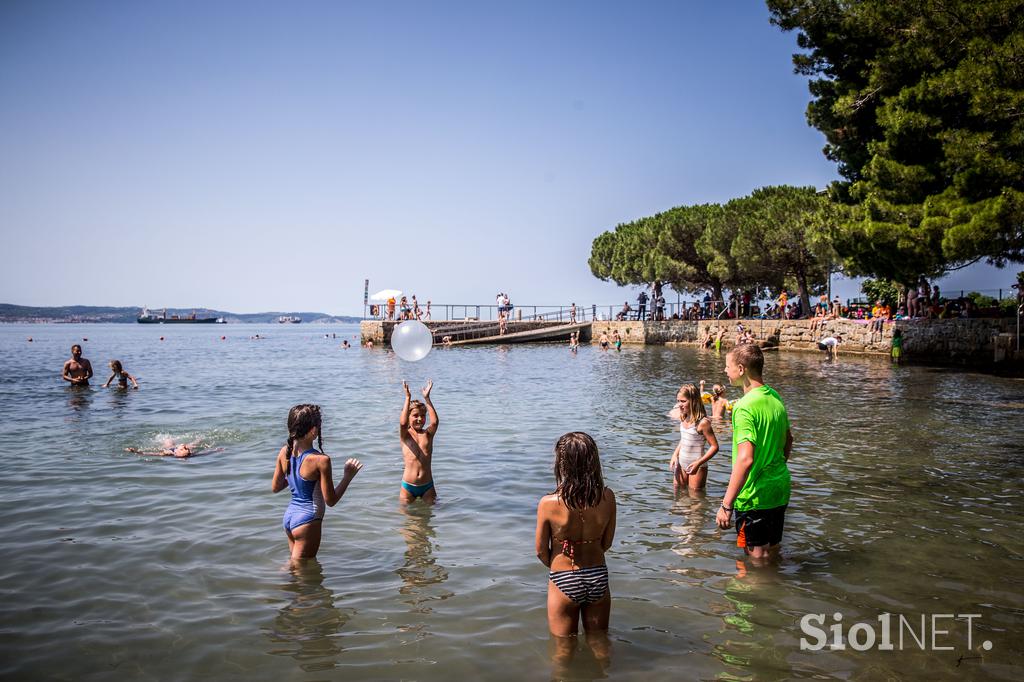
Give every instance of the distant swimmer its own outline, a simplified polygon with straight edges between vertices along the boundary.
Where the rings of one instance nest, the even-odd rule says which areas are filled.
[[[400,417],[399,431],[404,465],[399,502],[410,503],[421,497],[428,503],[436,500],[437,495],[432,476],[432,458],[433,440],[439,424],[438,416],[429,395],[434,384],[429,380],[422,390],[423,402],[417,400],[413,401],[407,383],[403,381],[405,398]]]
[[[351,347],[347,339],[342,342],[341,346],[343,349],[347,349]]]
[[[709,403],[712,407],[712,420],[725,420],[726,411],[729,409],[729,400],[725,397],[726,391],[726,387],[721,384],[714,384],[710,393],[710,401]],[[705,395],[704,390],[706,381],[702,380],[699,383],[699,389],[703,400]]]
[[[72,357],[63,365],[62,379],[68,382],[73,386],[89,386],[89,380],[93,375],[93,370],[90,361],[82,357],[82,347],[78,344],[71,346],[71,353]]]
[[[111,360],[109,364],[111,371],[111,375],[106,382],[102,386],[102,388],[108,388],[113,380],[117,379],[119,388],[127,389],[129,380],[132,384],[134,389],[138,389],[139,385],[135,377],[126,372],[123,368],[120,360]]]
[[[315,557],[320,546],[325,505],[333,507],[342,497],[362,466],[358,459],[350,458],[345,463],[341,481],[334,486],[331,457],[323,453],[321,412],[319,406],[310,404],[299,404],[290,409],[287,420],[288,436],[286,445],[281,448],[277,456],[272,483],[272,492],[276,493],[288,487],[291,492],[291,499],[283,518],[283,526],[288,540],[292,562]],[[315,439],[320,449],[312,448]]]
[[[170,456],[178,458],[187,458],[204,454],[223,451],[223,448],[209,449],[203,450],[201,441],[196,441],[189,443],[184,443],[176,444],[173,439],[168,438],[164,440],[162,449],[149,451],[131,447],[124,449],[128,452],[144,456]]]

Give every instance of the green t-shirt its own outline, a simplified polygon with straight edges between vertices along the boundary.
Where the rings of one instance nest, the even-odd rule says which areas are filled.
[[[893,348],[901,348],[903,339],[902,336],[892,336],[891,347]]]
[[[767,385],[750,390],[734,404],[732,412],[733,436],[733,461],[735,465],[739,444],[750,441],[754,445],[753,462],[745,482],[734,502],[734,508],[739,511],[746,511],[779,507],[789,503],[791,480],[784,453],[787,436],[790,426],[786,410],[778,393]]]

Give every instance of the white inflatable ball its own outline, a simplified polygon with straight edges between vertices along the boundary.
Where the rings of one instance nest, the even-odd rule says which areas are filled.
[[[391,345],[396,354],[405,361],[413,362],[421,360],[427,356],[431,350],[433,341],[431,332],[426,325],[421,322],[413,320],[407,320],[398,324],[393,331],[391,339]]]

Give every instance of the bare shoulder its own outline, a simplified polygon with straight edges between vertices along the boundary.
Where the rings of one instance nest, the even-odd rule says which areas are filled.
[[[538,512],[546,511],[560,503],[557,494],[550,494],[542,497],[538,504]]]
[[[612,489],[605,486],[603,494],[603,500],[608,501],[614,503],[616,498],[614,493]]]

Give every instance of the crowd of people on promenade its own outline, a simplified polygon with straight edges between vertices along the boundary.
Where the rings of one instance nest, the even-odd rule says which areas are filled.
[[[421,307],[414,293],[409,300],[404,294],[398,299],[394,296],[389,297],[384,305],[383,314],[384,319],[391,321],[398,320],[420,320],[429,321],[431,317],[431,300],[427,301],[425,307]],[[380,313],[371,311],[374,316]]]

